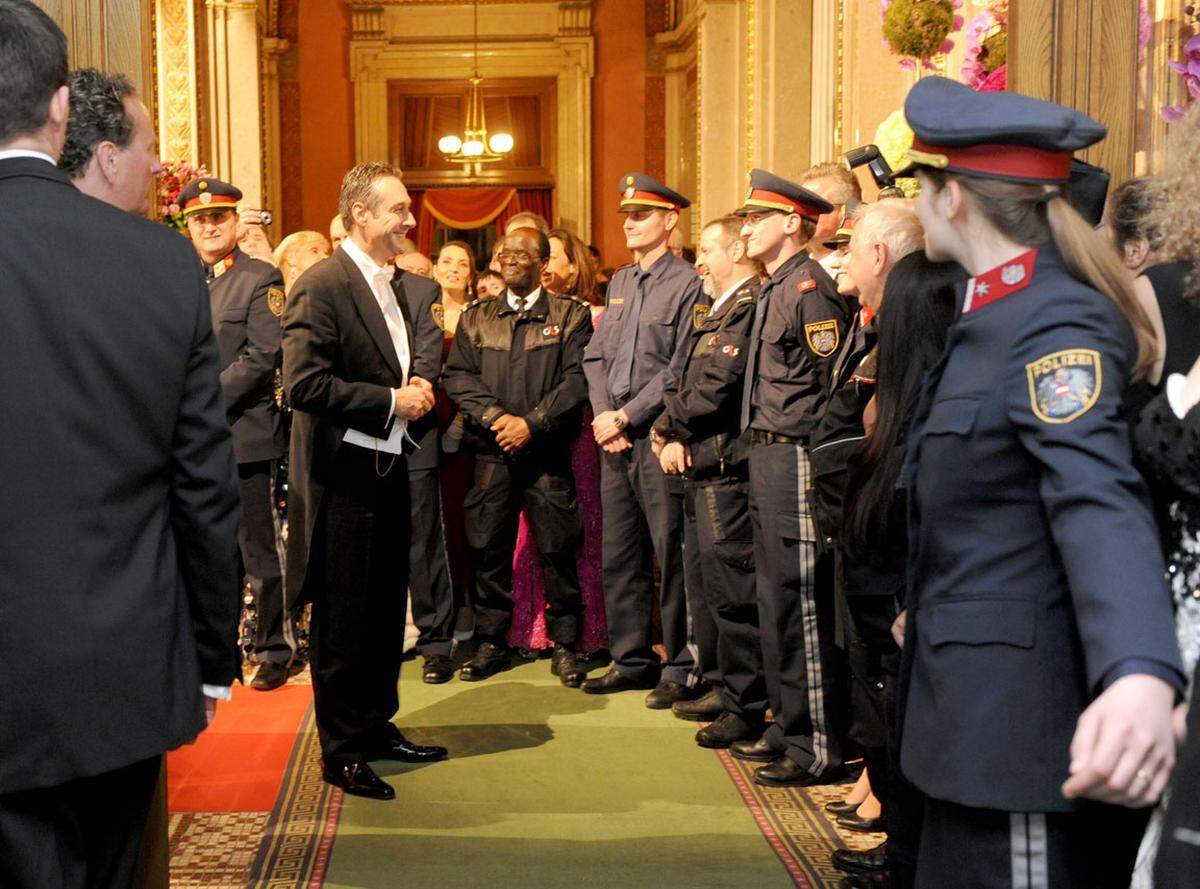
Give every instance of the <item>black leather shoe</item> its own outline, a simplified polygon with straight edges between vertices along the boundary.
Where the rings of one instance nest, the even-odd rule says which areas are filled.
[[[836,849],[831,856],[831,860],[834,867],[844,872],[854,874],[870,874],[884,871],[887,867],[886,853],[887,845],[886,841],[877,846],[863,851],[857,851],[849,849]]]
[[[579,687],[586,678],[586,670],[583,665],[584,661],[583,655],[566,646],[556,645],[551,658],[551,671],[552,675],[558,676],[563,685],[569,687]]]
[[[881,832],[885,830],[884,822],[882,817],[865,819],[853,814],[837,816],[836,822],[839,827],[863,833],[870,833]]]
[[[785,787],[802,787],[835,783],[841,780],[842,776],[841,770],[831,770],[820,776],[813,774],[796,763],[788,756],[782,755],[767,765],[762,766],[755,770],[754,782],[762,786]]]
[[[725,710],[723,694],[719,689],[711,689],[703,695],[694,699],[677,701],[672,707],[673,715],[678,718],[690,721],[709,721],[717,719]]]
[[[366,762],[359,761],[340,765],[323,764],[322,777],[328,783],[341,788],[346,794],[381,800],[391,800],[395,798],[395,792],[392,786],[382,780]]]
[[[895,885],[889,873],[885,871],[879,873],[855,875],[843,878],[839,884],[839,889],[891,889]]]
[[[696,742],[699,746],[712,749],[726,749],[736,742],[759,739],[763,730],[762,725],[750,723],[738,715],[730,712],[724,712],[714,722],[698,731],[695,737]]]
[[[590,694],[606,694],[634,690],[654,688],[653,684],[646,680],[639,680],[628,677],[613,668],[597,679],[588,679],[582,683],[581,687],[583,692]]]
[[[780,756],[779,752],[762,738],[752,741],[741,741],[733,743],[730,747],[731,754],[736,758],[745,761],[763,763],[772,763]]]
[[[659,682],[645,699],[645,706],[650,709],[659,710],[671,709],[675,703],[686,700],[690,700],[694,696],[694,692],[682,684],[666,680]]]
[[[452,679],[454,671],[453,662],[449,656],[434,654],[425,657],[422,675],[423,682],[430,684],[444,684]]]
[[[397,730],[386,739],[370,745],[366,748],[365,757],[370,760],[384,759],[412,763],[423,763],[434,762],[446,759],[449,753],[445,747],[432,745],[426,746],[413,744]]]
[[[854,814],[862,803],[850,803],[840,800],[827,803],[824,807],[825,812],[835,816]]]
[[[509,651],[490,642],[481,643],[474,656],[461,667],[459,676],[462,681],[479,681],[511,667],[511,657]]]
[[[251,687],[257,690],[266,691],[272,690],[285,685],[288,677],[288,669],[287,664],[267,661],[260,665],[251,683]]]

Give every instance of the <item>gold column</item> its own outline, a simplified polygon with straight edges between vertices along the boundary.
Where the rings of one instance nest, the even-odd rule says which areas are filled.
[[[243,192],[245,206],[263,207],[262,120],[262,99],[260,75],[257,3],[246,0],[205,0],[209,58],[210,138],[213,175],[232,183]]]
[[[1108,138],[1085,153],[1084,158],[1109,170],[1117,184],[1133,174],[1135,167],[1136,139],[1138,4],[1132,0],[1011,0],[1009,26],[1008,85],[1014,91],[1068,105],[1092,115],[1108,127]]]
[[[159,151],[164,160],[198,163],[198,113],[196,97],[196,49],[193,0],[156,0],[156,33]]]
[[[282,234],[280,209],[282,189],[281,176],[281,140],[279,86],[279,59],[290,49],[287,39],[268,37],[262,40],[262,63],[263,167],[262,171],[264,186],[262,200],[264,205],[274,210],[274,221],[267,231],[272,243],[278,243]]]

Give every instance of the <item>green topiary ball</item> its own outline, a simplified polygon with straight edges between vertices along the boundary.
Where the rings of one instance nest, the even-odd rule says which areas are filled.
[[[883,33],[893,52],[899,55],[928,60],[937,53],[951,32],[954,16],[952,0],[894,0],[884,19]]]
[[[1000,30],[982,41],[978,62],[990,73],[1005,65],[1007,60],[1007,34],[1004,30]]]

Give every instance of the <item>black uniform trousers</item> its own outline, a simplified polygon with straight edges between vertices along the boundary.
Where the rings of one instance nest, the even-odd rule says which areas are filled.
[[[719,636],[716,624],[706,602],[704,590],[703,563],[694,508],[694,498],[690,489],[678,494],[672,492],[672,496],[683,496],[683,559],[685,595],[688,621],[687,628],[688,645],[695,663],[694,672],[702,682],[711,688],[720,690],[723,685],[718,659]]]
[[[830,708],[836,681],[835,612],[832,583],[817,576],[816,537],[808,500],[810,477],[808,454],[802,444],[775,443],[754,445],[750,451],[750,511],[753,525],[754,555],[762,653],[769,703],[775,719],[763,737],[774,749],[818,777],[843,765],[839,726],[835,725]]]
[[[408,574],[408,547],[395,544],[408,538],[410,516],[406,458],[342,442],[320,506],[310,551],[309,573],[312,604],[310,639],[315,715],[324,758],[331,765],[360,760],[365,748],[391,734],[390,721],[398,709],[398,682],[402,653],[401,635],[405,624]]]
[[[0,795],[0,885],[6,889],[128,889],[132,881],[149,808],[159,774],[161,759],[160,755],[120,769],[56,786]]]
[[[242,509],[238,532],[238,540],[243,572],[250,585],[256,606],[257,622],[255,629],[254,649],[256,661],[286,664],[291,661],[295,646],[291,620],[284,606],[283,580],[272,503],[272,480],[275,465],[273,460],[238,464],[240,494]]]
[[[929,798],[926,802],[916,874],[916,889],[1128,889],[1137,852],[1151,809],[1134,810],[1096,803],[1074,813],[1031,813],[978,809]]]
[[[748,482],[746,478],[727,477],[716,480],[687,484],[686,530],[685,547],[695,550],[700,571],[696,583],[689,574],[687,586],[690,613],[705,679],[721,690],[726,710],[752,723],[763,719],[767,704],[763,672],[755,580],[752,523],[750,518]]]
[[[413,620],[419,632],[417,648],[425,656],[439,655],[450,656],[452,651],[455,610],[446,543],[438,469],[434,468],[409,471],[409,486],[411,509],[411,527],[409,592],[411,596]]]
[[[657,678],[689,686],[697,684],[696,658],[688,643],[688,619],[683,566],[683,497],[670,491],[667,479],[646,438],[636,438],[632,449],[617,454],[601,453],[601,497],[603,505],[603,576],[610,652],[617,672],[636,680]],[[660,569],[659,603],[666,663],[662,663],[652,646],[655,555]]]
[[[476,568],[475,636],[503,647],[513,617],[513,562],[520,516],[523,507],[542,563],[545,585],[547,636],[558,644],[572,646],[582,625],[583,603],[576,562],[582,527],[568,451],[564,449],[560,455],[530,455],[528,459],[509,460],[481,455],[476,457],[474,483],[464,502],[467,541]]]

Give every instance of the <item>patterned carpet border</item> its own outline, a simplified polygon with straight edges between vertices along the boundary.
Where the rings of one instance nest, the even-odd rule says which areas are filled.
[[[311,704],[299,729],[296,743],[288,763],[278,797],[267,824],[250,873],[248,889],[319,889],[323,882],[338,824],[343,796],[342,791],[324,782],[321,776],[321,757],[313,710]]]
[[[781,862],[795,885],[801,889],[833,889],[845,875],[832,866],[831,853],[836,849],[846,847],[865,849],[873,847],[884,839],[882,834],[844,834],[835,829],[822,810],[826,802],[843,799],[848,786],[832,785],[801,789],[761,787],[753,782],[753,771],[760,764],[743,762],[731,756],[727,750],[717,750],[717,755],[766,840]]]

